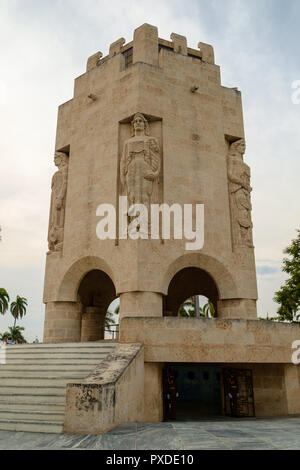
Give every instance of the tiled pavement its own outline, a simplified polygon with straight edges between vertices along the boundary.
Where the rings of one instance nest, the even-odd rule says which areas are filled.
[[[154,424],[126,424],[102,436],[86,436],[43,434],[5,431],[0,431],[0,450],[15,450],[107,450],[234,450],[300,450],[300,416],[280,419],[246,419],[242,420],[224,419],[213,419],[189,422],[178,422]]]

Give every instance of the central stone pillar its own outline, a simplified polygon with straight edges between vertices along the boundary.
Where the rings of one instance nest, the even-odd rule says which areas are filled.
[[[218,308],[217,310],[218,314],[218,318],[227,319],[236,319],[253,320],[257,320],[257,315],[256,300],[248,299],[229,299],[225,300],[218,300]]]
[[[82,317],[81,338],[81,342],[87,342],[100,341],[104,339],[105,319],[106,315],[102,308],[96,307],[86,307],[85,311]]]
[[[126,317],[163,317],[163,298],[162,294],[151,292],[128,292],[120,295],[120,320]]]

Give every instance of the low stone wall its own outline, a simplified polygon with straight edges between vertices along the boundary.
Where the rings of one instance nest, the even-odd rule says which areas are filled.
[[[181,318],[165,317],[163,318],[125,318],[121,321],[120,330],[120,342],[137,343],[144,343],[145,353],[145,362],[156,363],[231,363],[291,364],[293,342],[300,339],[300,325],[278,323],[267,321],[247,320]]]
[[[67,384],[66,410],[65,414],[64,433],[75,434],[103,434],[125,422],[134,422],[143,421],[144,415],[144,361],[143,346],[139,344],[119,344],[113,354],[109,355],[90,376],[80,383]]]

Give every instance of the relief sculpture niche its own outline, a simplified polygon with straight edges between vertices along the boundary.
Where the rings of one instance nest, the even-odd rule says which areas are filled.
[[[233,241],[233,246],[245,246],[253,248],[252,229],[253,225],[251,215],[252,208],[251,199],[251,193],[252,189],[250,183],[250,168],[244,163],[243,158],[246,149],[246,145],[244,139],[240,139],[230,145],[228,156],[228,171],[229,191]]]
[[[137,113],[131,123],[132,137],[125,141],[123,149],[120,167],[120,178],[124,194],[128,196],[128,205],[129,207],[135,204],[144,204],[149,211],[151,203],[156,203],[157,195],[157,187],[161,171],[161,159],[159,142],[157,138],[150,135],[149,123],[143,114]]]
[[[65,206],[67,189],[68,171],[68,155],[62,152],[55,152],[54,163],[58,167],[58,171],[53,175],[51,189],[52,189],[51,200],[48,241],[49,245],[49,253],[62,251],[63,246],[65,214]]]

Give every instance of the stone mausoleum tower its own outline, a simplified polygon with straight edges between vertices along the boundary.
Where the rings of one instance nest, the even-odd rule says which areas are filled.
[[[87,72],[75,81],[74,98],[59,108],[55,160],[58,170],[53,179],[45,289],[46,316],[44,341],[57,342],[101,339],[99,335],[107,308],[117,295],[121,297],[121,317],[177,315],[179,305],[193,294],[204,294],[216,304],[218,318],[232,318],[255,319],[257,294],[252,236],[250,171],[244,160],[245,147],[241,95],[240,91],[223,87],[220,80],[220,69],[214,62],[214,51],[210,45],[199,43],[199,50],[189,49],[184,37],[172,33],[172,42],[159,39],[156,27],[144,25],[135,31],[134,41],[126,45],[123,38],[111,45],[109,55],[101,60],[101,52],[88,59]],[[205,204],[205,242],[202,251],[185,251],[185,241],[177,240],[139,240],[100,241],[95,232],[100,219],[95,215],[99,204],[112,204],[118,209],[119,195],[128,195],[129,202],[151,202],[173,204]],[[149,150],[150,158],[143,171],[153,173],[151,182],[142,176],[146,198],[135,199],[134,177],[127,188],[125,172],[130,152],[144,150],[124,142],[132,137],[132,120],[138,112],[143,116],[145,148],[153,144],[157,148]],[[179,282],[173,277],[181,271]]]
[[[123,38],[112,44],[106,58],[99,51],[88,59],[86,72],[75,80],[74,98],[59,107],[55,158],[56,172],[53,178],[44,296],[46,307],[44,342],[58,343],[99,341],[104,338],[103,327],[107,310],[113,300],[120,296],[120,344],[143,344],[142,387],[139,412],[130,416],[137,420],[160,421],[163,417],[163,371],[166,364],[222,364],[227,367],[239,364],[240,370],[246,363],[256,377],[266,372],[253,364],[290,362],[288,352],[282,361],[277,353],[275,360],[262,347],[265,340],[272,350],[271,334],[279,325],[271,325],[263,340],[264,322],[257,322],[257,289],[251,217],[251,193],[250,170],[244,160],[245,147],[241,93],[236,89],[221,86],[220,69],[215,63],[213,46],[200,42],[197,50],[189,48],[185,37],[173,33],[170,41],[160,39],[156,27],[145,24],[135,31],[133,41],[126,44]],[[100,219],[96,211],[100,204],[112,204],[118,213],[120,196],[127,196],[129,203],[158,204],[203,204],[205,209],[205,241],[202,250],[187,250],[185,239],[125,240],[119,235],[120,221],[117,216],[117,236],[115,240],[99,240],[95,231]],[[216,319],[178,318],[178,311],[183,302],[194,295],[205,295],[215,305]],[[80,413],[74,412],[80,391],[70,388],[68,401],[71,416],[66,429],[76,431]],[[271,404],[267,405],[262,390],[257,392],[257,413],[276,413]],[[272,392],[278,402],[283,392],[274,382]],[[272,369],[272,376],[286,377],[283,364],[279,372]],[[85,423],[94,422],[94,410]],[[282,408],[288,410],[287,397]],[[95,425],[94,432],[103,431]],[[79,429],[86,430],[84,423]]]

